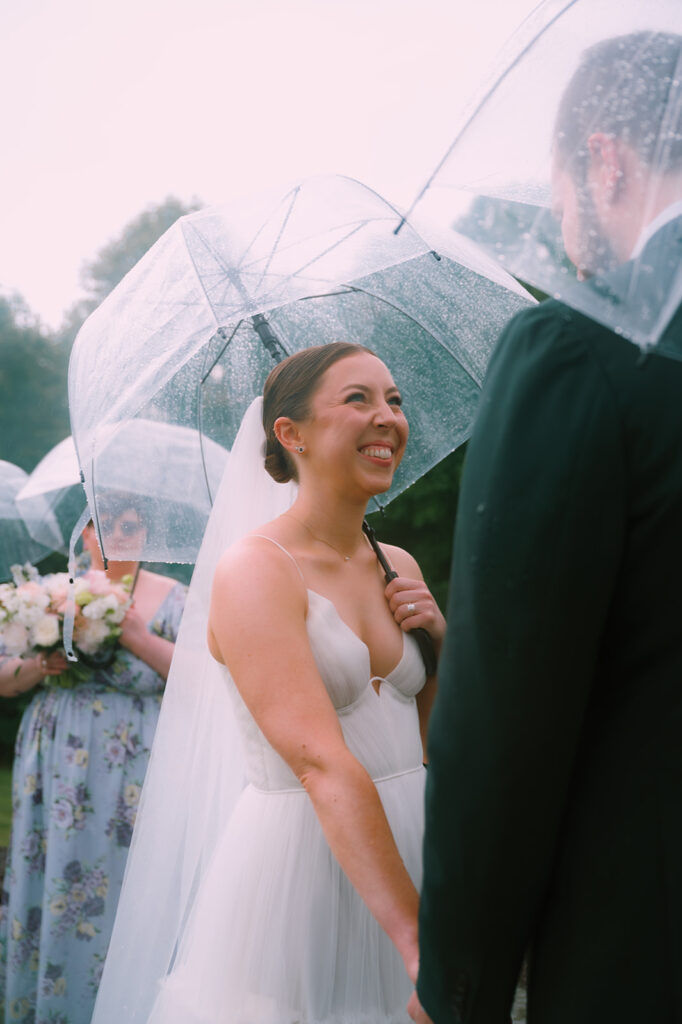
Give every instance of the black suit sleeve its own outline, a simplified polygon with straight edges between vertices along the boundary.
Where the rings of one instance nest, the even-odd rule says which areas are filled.
[[[423,893],[421,903],[419,997],[435,1022],[507,1022],[521,960],[546,888],[605,621],[621,554],[625,525],[625,470],[618,409],[608,381],[589,343],[590,321],[573,319],[564,306],[550,302],[518,316],[502,335],[489,369],[464,470],[456,530],[446,638],[429,741]]]

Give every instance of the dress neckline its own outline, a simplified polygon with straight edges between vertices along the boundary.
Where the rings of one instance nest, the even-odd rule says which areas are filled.
[[[407,653],[406,640],[406,633],[401,630],[402,638],[402,654],[395,666],[386,675],[378,675],[372,672],[370,651],[368,646],[348,624],[342,617],[333,601],[324,595],[306,586],[307,593],[319,598],[330,606],[333,610],[338,620],[345,628],[364,648],[367,654],[372,679],[382,679],[388,681],[401,667],[405,659]]]

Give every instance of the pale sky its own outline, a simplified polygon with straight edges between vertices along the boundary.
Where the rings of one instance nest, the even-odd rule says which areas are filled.
[[[0,6],[0,98],[4,142],[1,174],[3,207],[0,241],[0,292],[19,292],[47,326],[58,327],[64,311],[80,296],[79,268],[144,208],[172,194],[186,201],[196,197],[211,205],[326,171],[360,178],[399,205],[408,205],[452,140],[458,112],[478,86],[507,37],[536,4],[536,0],[109,0],[4,0]]]

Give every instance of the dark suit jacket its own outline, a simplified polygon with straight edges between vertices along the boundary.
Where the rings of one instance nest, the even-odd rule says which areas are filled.
[[[530,946],[529,1024],[671,1024],[682,1019],[682,314],[679,310],[666,332],[665,351],[677,350],[680,360],[642,354],[635,345],[553,300],[516,316],[501,338],[490,365],[465,466],[458,513],[446,640],[430,734],[418,994],[435,1023],[506,1024],[524,951]]]

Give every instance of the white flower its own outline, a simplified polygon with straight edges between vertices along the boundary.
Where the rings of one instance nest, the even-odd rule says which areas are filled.
[[[113,594],[98,597],[83,607],[82,613],[86,618],[94,620],[97,619],[102,620],[118,610],[120,606],[118,601]]]
[[[81,595],[85,593],[89,593],[90,591],[89,585],[87,579],[84,577],[79,577],[75,579],[74,590],[74,595],[76,599]]]
[[[109,636],[110,631],[107,623],[98,619],[93,620],[89,620],[74,633],[74,639],[77,645],[84,653],[89,654],[94,653]]]
[[[107,742],[105,746],[105,755],[111,764],[116,765],[120,765],[124,763],[126,754],[125,747],[116,737]]]
[[[60,621],[58,616],[51,614],[44,614],[33,627],[32,632],[32,641],[34,645],[45,647],[49,647],[57,643],[60,638]]]
[[[18,564],[10,565],[10,571],[12,575],[15,585],[18,586],[28,581],[39,581],[39,574],[36,568],[31,563],[27,562],[22,565]]]
[[[73,810],[70,803],[65,799],[59,799],[54,804],[52,810],[52,815],[57,827],[67,829],[73,824]]]
[[[44,610],[37,605],[20,599],[18,607],[14,619],[28,629],[31,629],[37,623],[44,613]]]
[[[0,642],[2,645],[4,654],[10,657],[21,656],[26,652],[29,646],[29,636],[28,631],[24,625],[17,621],[12,621],[0,630]]]
[[[5,583],[0,585],[0,606],[3,618],[7,618],[13,616],[17,609],[18,605],[18,601],[16,593],[16,588],[11,584]]]
[[[127,611],[128,605],[121,605],[117,600],[116,608],[107,615],[107,621],[115,625],[119,625],[125,617]]]
[[[43,577],[43,585],[46,591],[51,598],[56,595],[60,597],[64,597],[68,595],[69,581],[69,577],[67,573],[55,573]]]

